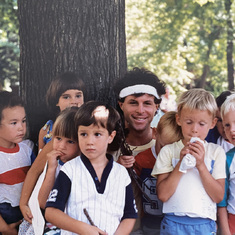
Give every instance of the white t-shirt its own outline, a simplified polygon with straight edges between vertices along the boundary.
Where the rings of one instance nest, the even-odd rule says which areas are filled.
[[[163,203],[163,213],[173,213],[180,216],[189,215],[187,216],[194,217],[209,218],[216,221],[216,203],[212,201],[212,200],[206,192],[204,188],[198,171],[196,167],[194,167],[183,174],[174,193],[167,202]],[[157,174],[170,173],[174,169],[178,162],[180,158],[180,151],[184,146],[181,140],[172,144],[164,146],[161,150],[152,172],[153,177],[159,175]],[[222,179],[226,177],[225,166],[225,153],[221,146],[211,143],[205,142],[205,160],[204,160],[208,170],[211,174],[214,179]]]

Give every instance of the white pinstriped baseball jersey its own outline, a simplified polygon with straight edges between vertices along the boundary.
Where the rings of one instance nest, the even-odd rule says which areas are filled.
[[[82,209],[86,208],[95,225],[109,234],[114,234],[122,218],[136,218],[134,199],[131,186],[131,181],[126,169],[122,166],[111,159],[104,170],[102,176],[101,182],[100,183],[97,177],[94,168],[86,157],[83,155],[66,163],[62,168],[57,179],[54,187],[50,195],[46,206],[53,207],[63,210],[65,209],[66,213],[71,217],[89,224],[89,222]],[[63,230],[61,234],[74,234]],[[69,196],[67,201],[68,194]]]

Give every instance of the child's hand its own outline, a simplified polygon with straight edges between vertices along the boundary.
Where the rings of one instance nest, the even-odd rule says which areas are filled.
[[[196,167],[199,168],[203,163],[204,165],[204,161],[205,151],[204,146],[201,142],[197,141],[193,143],[189,143],[189,153],[191,154],[195,157],[196,161]]]
[[[134,156],[129,156],[123,155],[119,157],[117,162],[127,168],[128,168],[132,167],[135,161],[135,160]]]
[[[189,143],[186,144],[188,145],[186,145],[181,149],[180,154],[180,162],[182,160],[185,155],[189,153],[190,149],[189,151],[189,144],[188,146]]]
[[[30,209],[28,205],[22,205],[24,206],[20,205],[20,209],[23,216],[25,220],[29,222],[30,223],[32,223],[32,219],[33,217]]]
[[[61,154],[61,152],[57,150],[53,150],[47,154],[48,164],[48,168],[55,169],[56,169],[56,168],[58,165],[57,161],[59,157]]]
[[[109,235],[104,231],[100,230],[98,227],[89,225],[89,227],[87,227],[86,231],[80,235]]]

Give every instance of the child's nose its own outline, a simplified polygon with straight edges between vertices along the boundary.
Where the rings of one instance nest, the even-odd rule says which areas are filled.
[[[21,130],[25,129],[24,128],[24,124],[23,123],[19,123],[18,129]]]
[[[73,97],[71,100],[71,104],[75,106],[79,105],[78,104],[78,101],[76,97]]]
[[[63,141],[61,141],[59,145],[59,149],[65,149],[65,142]]]
[[[88,136],[87,141],[88,146],[89,145],[93,144],[93,137],[92,136]]]
[[[235,132],[235,124],[232,124],[231,127],[231,132]]]
[[[197,126],[198,125],[194,124],[192,126],[192,132],[195,133],[197,132]]]

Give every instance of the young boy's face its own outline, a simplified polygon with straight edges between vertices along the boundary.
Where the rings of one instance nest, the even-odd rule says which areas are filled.
[[[60,111],[62,111],[68,107],[70,107],[74,106],[79,107],[84,103],[84,99],[83,92],[79,90],[75,89],[69,89],[71,90],[67,90],[61,95],[57,104],[58,107],[59,105]]]
[[[78,131],[78,140],[80,149],[83,154],[92,162],[94,162],[100,159],[101,161],[104,157],[106,160],[106,153],[108,145],[112,142],[116,133],[117,132],[113,131],[110,136],[107,129],[100,126],[97,126],[93,124],[89,126],[79,126]]]
[[[183,142],[185,144],[190,141],[191,137],[197,137],[203,140],[205,139],[208,133],[209,129],[211,129],[215,126],[217,119],[212,116],[207,110],[202,111],[197,109],[191,110],[185,107],[181,111],[180,115],[176,114],[176,119],[177,123],[181,126],[183,137],[184,137]]]
[[[3,147],[7,148],[11,148],[15,147],[15,143],[18,143],[22,141],[25,135],[26,131],[26,117],[25,110],[23,107],[19,106],[15,106],[15,107],[3,109],[2,114],[2,118],[0,126],[0,146]]]
[[[234,145],[235,145],[235,110],[228,110],[230,111],[225,114],[224,115],[223,120],[223,124],[225,132],[226,135],[229,141]]]
[[[77,142],[63,136],[55,136],[53,139],[53,149],[60,152],[59,159],[64,163],[72,159],[78,155],[79,153],[79,149],[78,144]]]

